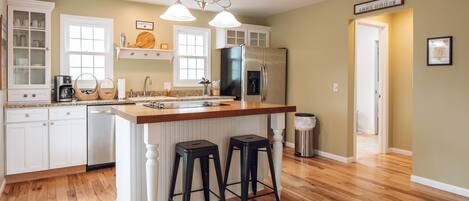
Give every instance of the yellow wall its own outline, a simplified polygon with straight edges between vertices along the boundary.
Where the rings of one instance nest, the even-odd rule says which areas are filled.
[[[469,54],[468,42],[469,30],[465,22],[468,17],[469,0],[444,1],[440,0],[406,0],[407,5],[357,16],[361,18],[411,8],[414,14],[413,61],[412,118],[412,145],[415,175],[463,187],[469,188],[469,160],[464,160],[469,152],[467,129],[469,106],[469,78],[469,59],[465,56]],[[288,95],[288,104],[297,105],[299,111],[316,113],[320,121],[319,136],[319,149],[342,156],[349,157],[353,155],[353,70],[353,38],[348,34],[355,29],[351,24],[356,17],[352,12],[354,3],[363,2],[367,0],[330,0],[267,18],[272,30],[272,46],[289,48]],[[426,67],[426,38],[445,35],[455,36],[454,57],[454,65],[449,67]],[[331,87],[334,82],[340,83],[339,93],[333,93]],[[292,115],[288,117],[288,132],[292,133]],[[292,141],[291,133],[287,140]]]
[[[172,49],[172,43],[173,25],[177,24],[186,26],[209,27],[208,22],[213,18],[216,13],[211,12],[191,11],[197,20],[193,22],[189,22],[175,23],[162,20],[158,17],[167,9],[167,6],[163,6],[131,2],[122,0],[49,0],[56,3],[52,18],[52,75],[59,75],[60,57],[60,45],[59,41],[60,35],[60,14],[65,14],[109,18],[114,19],[114,43],[119,45],[119,37],[121,33],[125,33],[129,42],[133,42],[140,31],[135,29],[135,20],[140,20],[151,21],[155,22],[155,31],[151,32],[155,35],[157,42],[157,46],[161,43],[169,43]],[[127,89],[142,90],[145,76],[148,75],[152,77],[153,85],[149,87],[149,90],[163,90],[163,82],[172,82],[172,64],[168,61],[125,60],[118,60],[115,57],[114,66],[114,79],[122,77],[127,79],[126,84]],[[215,49],[215,29],[212,29],[212,75],[213,80],[219,79],[220,69],[220,51]],[[254,19],[240,17],[239,20],[245,23],[262,24],[262,21]]]

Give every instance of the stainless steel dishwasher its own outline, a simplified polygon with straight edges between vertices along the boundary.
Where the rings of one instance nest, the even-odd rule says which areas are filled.
[[[111,110],[112,105],[106,105],[102,106],[88,106],[88,157],[87,168],[88,170],[113,166],[115,165],[115,117]]]

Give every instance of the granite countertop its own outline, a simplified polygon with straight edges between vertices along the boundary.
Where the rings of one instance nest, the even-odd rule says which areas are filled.
[[[83,101],[61,102],[37,103],[7,103],[3,106],[6,108],[19,108],[40,107],[52,107],[67,106],[90,105],[120,105],[141,103],[153,101],[161,102],[184,101],[210,100],[234,99],[236,97],[226,96],[193,96],[175,97],[171,97],[160,96],[156,97],[149,97],[130,99],[119,100],[115,99],[111,100],[101,100]]]
[[[232,101],[223,102],[224,105],[203,107],[187,108],[165,109],[155,109],[143,106],[144,105],[117,105],[112,107],[113,113],[134,123],[139,124],[164,122],[175,121],[179,121],[214,118],[221,118],[239,116],[243,116],[267,114],[292,112],[296,112],[296,107],[292,106],[252,102]]]

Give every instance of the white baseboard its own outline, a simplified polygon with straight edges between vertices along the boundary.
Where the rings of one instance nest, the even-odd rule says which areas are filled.
[[[345,157],[337,155],[323,151],[317,150],[315,150],[315,154],[316,154],[319,156],[334,160],[339,162],[346,163],[351,163],[355,161],[354,157]],[[286,147],[295,148],[295,144],[291,142],[286,142],[285,145]]]
[[[396,148],[389,148],[388,151],[392,153],[395,153],[408,156],[412,156],[413,155],[412,151],[402,149]]]
[[[416,183],[431,187],[445,191],[449,192],[466,197],[469,197],[469,189],[464,188],[452,185],[437,181],[414,175],[411,176],[411,181]]]
[[[6,184],[6,180],[5,177],[0,187],[0,199],[2,197]]]

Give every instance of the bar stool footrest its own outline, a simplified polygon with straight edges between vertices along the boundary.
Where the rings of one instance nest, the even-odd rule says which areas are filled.
[[[214,193],[210,188],[209,191],[212,195],[213,195],[219,199],[221,199],[221,198],[218,194]],[[190,191],[190,193],[201,192],[204,190],[203,188],[201,189]],[[181,193],[177,193],[172,196],[180,196],[183,194]]]
[[[259,195],[257,195],[250,197],[247,198],[250,199],[266,196],[271,194],[275,194],[274,188],[258,180],[256,180],[256,183],[259,183],[265,187],[266,187],[273,191],[271,192],[266,193]],[[231,183],[226,185],[225,190],[229,191],[232,194],[241,199],[242,197],[228,188],[228,186],[237,185],[237,184],[241,184],[241,182],[234,182],[236,183]],[[249,180],[249,182],[252,182],[252,180]]]

